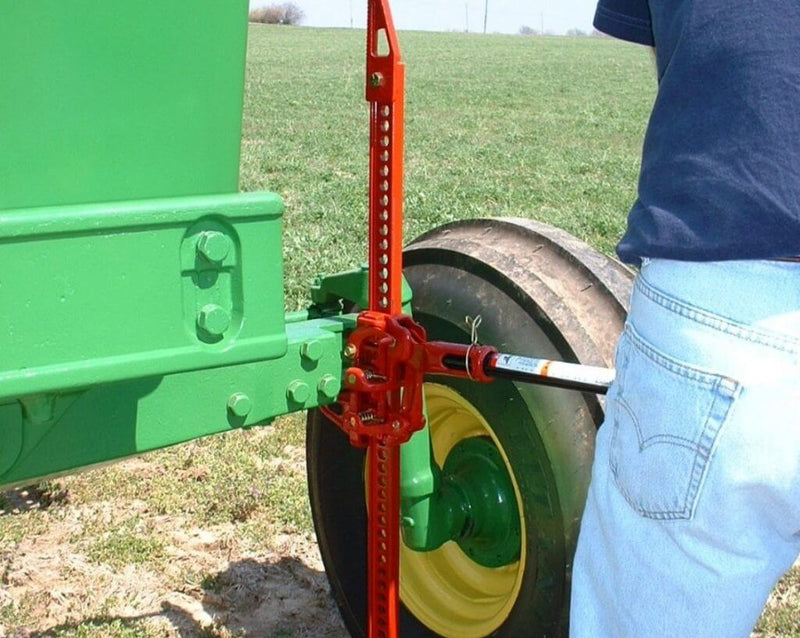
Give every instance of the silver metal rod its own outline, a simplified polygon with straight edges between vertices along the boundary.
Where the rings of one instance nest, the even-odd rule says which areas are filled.
[[[606,394],[615,376],[615,370],[611,369],[549,360],[502,354],[497,354],[488,360],[485,371],[488,375],[541,385],[545,385],[602,394]]]

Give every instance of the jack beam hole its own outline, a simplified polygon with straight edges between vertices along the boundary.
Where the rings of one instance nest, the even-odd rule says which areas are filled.
[[[374,45],[375,49],[373,52],[374,55],[380,57],[388,57],[391,52],[388,36],[386,29],[382,28],[377,31]]]

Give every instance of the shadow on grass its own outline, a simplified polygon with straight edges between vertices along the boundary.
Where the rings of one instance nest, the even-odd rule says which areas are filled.
[[[34,510],[44,510],[51,506],[67,503],[69,496],[67,490],[63,489],[59,483],[48,481],[13,489],[0,494],[0,516],[14,515]]]

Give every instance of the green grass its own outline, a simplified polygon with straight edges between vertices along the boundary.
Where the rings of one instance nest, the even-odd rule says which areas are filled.
[[[523,216],[560,226],[609,254],[622,231],[635,190],[642,137],[655,90],[654,68],[647,50],[607,40],[408,33],[400,34],[408,70],[406,174],[406,239],[449,221],[477,217]],[[225,542],[238,551],[270,549],[276,536],[312,532],[302,465],[304,420],[298,416],[280,420],[273,429],[233,433],[152,454],[140,460],[69,478],[49,486],[50,507],[0,517],[0,556],[11,556],[23,538],[69,522],[73,550],[91,563],[119,570],[127,566],[170,571],[175,587],[214,594],[229,585],[219,571],[172,564],[170,540],[163,535],[164,524],[178,531],[234,525],[235,535]],[[348,269],[366,260],[367,105],[364,99],[364,35],[362,31],[282,28],[258,25],[250,29],[240,185],[243,190],[274,190],[286,200],[284,248],[286,303],[289,309],[305,306],[313,275]],[[117,604],[110,594],[108,600],[98,600],[77,620],[51,630],[48,636],[172,636],[141,618],[115,617]],[[758,628],[766,636],[800,636],[798,571],[784,579]],[[15,605],[0,602],[0,628],[9,633],[36,626],[50,594],[32,591]],[[206,628],[196,635],[227,636],[225,629]]]
[[[634,195],[642,136],[655,91],[654,69],[647,50],[601,39],[535,38],[455,34],[404,33],[401,38],[407,67],[406,180],[406,239],[448,221],[485,216],[523,216],[556,224],[609,253],[618,237]],[[242,189],[271,189],[283,194],[287,203],[285,245],[287,303],[292,309],[305,303],[308,283],[315,273],[341,270],[366,261],[366,209],[367,107],[364,97],[363,32],[344,30],[283,29],[259,25],[251,28],[242,156]]]
[[[795,637],[800,636],[800,568],[797,567],[784,577],[775,589],[756,627],[756,631],[762,637]]]
[[[134,516],[116,524],[111,531],[104,531],[105,525],[90,529],[91,539],[87,544],[86,553],[90,561],[105,564],[117,570],[123,569],[126,565],[139,564],[162,561],[165,557],[165,548],[163,540],[153,537],[148,525],[138,516]]]
[[[113,466],[102,472],[76,476],[70,481],[70,499],[76,503],[91,503],[101,501],[139,501],[148,512],[157,515],[182,515],[201,525],[240,523],[245,531],[258,537],[266,515],[274,527],[294,533],[310,533],[312,529],[305,488],[305,474],[293,460],[301,460],[304,455],[304,418],[301,414],[283,418],[274,428],[246,432],[240,431],[201,440],[146,456],[132,469],[129,465]]]
[[[167,637],[167,633],[160,633],[148,627],[144,621],[135,620],[131,621],[112,618],[99,617],[87,621],[75,627],[57,628],[44,634],[48,638],[157,638],[161,636]]]

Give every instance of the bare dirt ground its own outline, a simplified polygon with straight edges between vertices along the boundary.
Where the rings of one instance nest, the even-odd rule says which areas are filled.
[[[160,517],[156,524],[165,531],[164,544],[166,559],[162,564],[128,564],[118,570],[104,563],[97,564],[78,551],[70,539],[82,534],[82,520],[87,513],[80,508],[39,534],[14,543],[1,543],[0,568],[4,585],[0,593],[0,603],[15,607],[36,623],[28,628],[0,626],[0,637],[66,635],[112,635],[120,626],[136,630],[132,635],[177,636],[183,638],[220,636],[347,637],[330,594],[314,539],[297,535],[278,538],[270,549],[260,554],[241,548],[234,525],[222,525],[209,529],[192,529],[173,517]],[[121,513],[108,510],[108,524]],[[185,575],[204,574],[196,583]],[[95,625],[96,632],[88,634],[86,628]]]
[[[280,517],[266,505],[230,521],[208,523],[195,511],[181,512],[181,501],[159,507],[157,493],[162,488],[152,477],[163,472],[164,460],[147,456],[84,475],[58,480],[58,491],[41,493],[34,489],[6,493],[0,501],[0,638],[46,637],[173,638],[292,637],[345,638],[347,634],[330,594],[314,536],[305,522],[273,524]],[[304,460],[300,449],[288,445],[285,454],[271,459],[264,469],[271,483],[278,481],[277,470],[289,474],[304,499]],[[180,461],[185,470],[172,477],[174,485],[208,482],[207,471]],[[115,485],[121,493],[142,492],[143,498],[102,498],[105,493],[115,494]],[[239,446],[265,440],[256,436],[233,444]],[[214,483],[211,491],[221,499],[227,498]],[[190,459],[197,454],[190,451],[178,453]],[[185,500],[203,500],[200,494]]]

